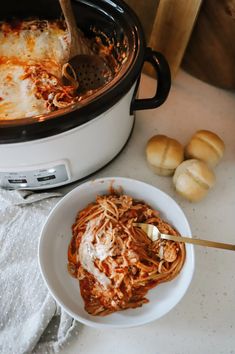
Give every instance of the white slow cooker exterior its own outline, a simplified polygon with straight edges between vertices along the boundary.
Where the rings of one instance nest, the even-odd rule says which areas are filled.
[[[127,141],[132,129],[134,121],[134,116],[130,114],[130,107],[135,85],[135,83],[127,94],[122,97],[117,103],[104,113],[84,124],[60,134],[50,136],[46,138],[18,143],[0,144],[0,178],[0,186],[4,188],[42,189],[55,187],[67,184],[85,177],[101,168],[115,157],[123,147]]]

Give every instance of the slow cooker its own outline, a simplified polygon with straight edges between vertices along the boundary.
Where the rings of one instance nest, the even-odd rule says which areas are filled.
[[[47,114],[29,118],[0,120],[0,186],[4,188],[17,189],[31,189],[36,190],[61,186],[84,178],[97,171],[111,161],[123,148],[131,134],[134,122],[134,115],[137,110],[151,109],[160,106],[167,98],[170,88],[170,72],[168,64],[162,54],[154,51],[146,46],[143,30],[137,16],[123,0],[73,0],[72,4],[78,25],[88,37],[91,25],[101,29],[106,35],[115,39],[121,45],[124,38],[128,43],[129,49],[127,59],[119,73],[111,82],[97,92],[92,98],[85,100],[82,105],[75,105]],[[59,18],[62,14],[57,0],[41,0],[36,2],[29,0],[11,0],[2,4],[1,12],[2,20],[11,16],[18,18],[36,17],[43,18]],[[156,92],[153,98],[138,99],[138,89],[142,67],[145,61],[149,62],[155,69],[157,78],[156,85]]]

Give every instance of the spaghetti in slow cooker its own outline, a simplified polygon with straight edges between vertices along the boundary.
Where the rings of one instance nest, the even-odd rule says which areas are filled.
[[[61,20],[44,20],[33,19],[29,20],[16,20],[8,22],[0,22],[0,119],[15,119],[35,116],[48,113],[79,102],[83,99],[93,94],[93,89],[86,92],[79,92],[79,79],[72,77],[68,85],[64,85],[62,79],[62,74],[68,59],[69,43],[69,37],[65,22]],[[114,58],[113,54],[114,50],[114,46],[111,39],[102,34],[103,38],[105,37],[106,45],[100,39],[101,33],[94,31],[94,36],[88,39],[78,28],[79,39],[80,39],[79,47],[82,54],[88,52],[98,55],[111,66],[113,76],[117,73],[125,57],[122,57],[122,53]]]
[[[160,217],[159,212],[153,209],[144,202],[135,200],[131,196],[125,195],[109,194],[111,195],[97,196],[96,201],[90,204],[78,213],[75,222],[72,227],[72,238],[68,250],[68,269],[71,275],[79,280],[81,295],[84,300],[86,311],[92,315],[104,316],[120,310],[139,307],[148,302],[146,295],[148,290],[162,283],[174,279],[182,269],[186,253],[184,244],[160,239],[153,241],[140,229],[134,226],[133,223],[142,222],[156,225],[161,232],[176,235],[180,235],[176,230]]]

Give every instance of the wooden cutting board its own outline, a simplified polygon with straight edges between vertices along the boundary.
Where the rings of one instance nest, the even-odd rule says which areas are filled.
[[[142,23],[145,33],[147,44],[155,50],[161,52],[167,58],[171,70],[172,78],[174,78],[180,65],[196,19],[201,5],[202,0],[148,0],[144,1],[134,0],[125,0],[133,9],[139,17]],[[150,65],[145,65],[144,71],[150,75],[155,76],[155,72]]]
[[[184,57],[182,66],[191,74],[202,80],[219,87],[229,89],[235,89],[235,0],[204,0]]]

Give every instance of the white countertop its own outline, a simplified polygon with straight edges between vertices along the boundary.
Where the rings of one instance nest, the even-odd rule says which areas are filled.
[[[121,176],[130,177],[141,180],[156,186],[174,198],[181,206],[189,220],[193,234],[197,237],[231,243],[235,243],[235,233],[233,225],[235,217],[235,94],[208,85],[180,71],[173,85],[168,99],[165,104],[158,109],[138,112],[133,135],[122,153],[107,167],[94,176]],[[119,330],[99,330],[81,325],[77,335],[61,353],[66,354],[115,354],[120,353],[137,354],[141,353],[154,354],[201,354],[230,354],[235,353],[235,252],[204,248],[199,246],[195,249],[196,257],[196,268],[191,286],[182,300],[173,310],[160,319],[150,324],[135,328]],[[184,200],[175,193],[171,177],[161,177],[153,174],[146,164],[145,153],[145,144],[150,137],[155,134],[164,134],[177,139],[183,144],[187,143],[193,133],[200,129],[209,129],[220,135],[226,145],[226,151],[223,159],[215,170],[217,181],[215,187],[203,201],[193,204]],[[141,82],[141,96],[149,97],[154,91],[156,82],[152,79],[144,75]]]

